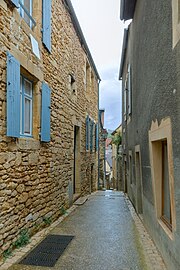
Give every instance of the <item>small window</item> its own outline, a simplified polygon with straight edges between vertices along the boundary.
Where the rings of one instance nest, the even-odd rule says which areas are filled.
[[[174,182],[173,163],[172,140],[171,122],[170,118],[165,118],[158,126],[158,122],[152,122],[151,130],[149,132],[150,154],[151,165],[153,184],[154,197],[155,201],[155,206],[157,218],[159,223],[166,232],[169,237],[173,239],[173,233],[175,229],[176,225],[175,203],[174,198]]]
[[[32,104],[33,96],[32,98],[33,92],[33,86],[32,82],[27,79],[21,75],[20,84],[20,135],[32,136]]]
[[[75,78],[73,74],[71,74],[70,73],[69,78],[70,89],[73,94],[76,94],[76,83]]]
[[[165,141],[161,141],[162,153],[162,216],[161,218],[169,228],[170,229],[172,230],[172,223],[171,214],[170,195],[169,181],[168,162],[168,155],[167,144],[167,140],[163,140]]]
[[[31,28],[36,25],[36,24],[32,16],[33,5],[32,4],[32,0],[21,0],[20,2],[19,0],[20,7],[19,11],[22,18],[24,18],[24,19],[29,26]]]
[[[89,92],[90,91],[91,83],[91,73],[90,66],[88,62],[86,62],[86,91]]]

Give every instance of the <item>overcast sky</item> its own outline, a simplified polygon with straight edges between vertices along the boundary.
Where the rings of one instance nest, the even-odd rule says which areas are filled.
[[[105,109],[105,128],[113,130],[121,124],[121,83],[118,79],[121,52],[123,36],[124,23],[120,21],[119,17],[120,9],[120,0],[71,0],[89,48],[101,78],[100,89],[100,108]]]

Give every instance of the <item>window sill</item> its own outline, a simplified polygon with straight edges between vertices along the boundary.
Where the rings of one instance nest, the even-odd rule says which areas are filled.
[[[26,150],[28,149],[33,150],[40,149],[40,141],[38,140],[33,139],[35,138],[29,137],[22,137],[18,138],[16,143],[18,148],[22,150]]]
[[[158,219],[158,222],[162,228],[171,240],[174,240],[174,236],[173,231],[170,230],[167,226],[162,219]]]

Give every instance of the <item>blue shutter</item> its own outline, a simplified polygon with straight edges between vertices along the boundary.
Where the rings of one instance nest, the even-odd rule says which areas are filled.
[[[43,83],[42,86],[42,104],[41,121],[41,141],[45,142],[49,142],[50,140],[50,114],[51,96],[51,91],[49,87],[46,83]]]
[[[7,56],[7,136],[14,137],[20,137],[20,64],[8,51]]]
[[[86,119],[86,150],[89,150],[89,116],[87,116]]]
[[[99,141],[98,134],[98,124],[96,124],[95,133],[96,143],[95,148],[96,146],[96,152],[98,149],[98,139]]]
[[[51,0],[43,0],[43,14],[42,18],[43,30],[43,42],[46,47],[50,53],[51,51]]]
[[[19,7],[19,0],[12,0],[10,1],[15,7]]]
[[[93,130],[94,124],[92,120],[90,122],[90,151],[94,150],[93,149]]]

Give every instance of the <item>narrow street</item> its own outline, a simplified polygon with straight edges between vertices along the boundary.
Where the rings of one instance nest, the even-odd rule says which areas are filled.
[[[45,269],[80,270],[133,270],[166,269],[163,264],[159,255],[151,241],[149,241],[145,231],[142,227],[142,224],[137,216],[135,218],[138,222],[134,221],[133,215],[131,210],[132,206],[123,193],[112,191],[101,191],[93,193],[84,204],[79,206],[50,232],[48,234],[61,235],[70,235],[74,237],[64,252],[60,257],[54,267],[29,266],[16,263],[7,269],[12,270],[40,270]],[[143,234],[144,242],[142,242],[142,238],[139,234]],[[148,249],[149,254],[146,253]]]

